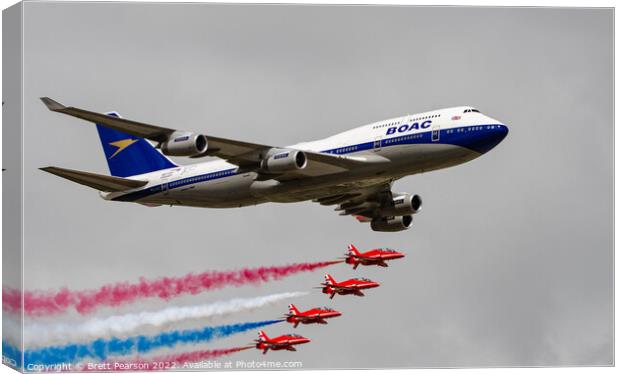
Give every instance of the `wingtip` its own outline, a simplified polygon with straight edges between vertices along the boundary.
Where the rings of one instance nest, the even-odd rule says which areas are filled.
[[[40,167],[39,170],[52,174],[57,175],[59,171],[63,171],[63,169],[57,167],[51,166],[48,166],[44,167]]]
[[[49,110],[54,111],[62,110],[62,109],[66,108],[65,106],[59,103],[48,97],[41,97],[40,99],[46,106]]]

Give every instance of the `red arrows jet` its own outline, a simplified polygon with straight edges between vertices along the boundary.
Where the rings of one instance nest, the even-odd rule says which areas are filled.
[[[402,258],[406,255],[391,249],[384,248],[378,249],[373,249],[364,253],[360,253],[354,245],[350,244],[348,247],[348,251],[346,255],[345,262],[353,265],[353,269],[356,269],[360,264],[365,266],[372,265],[376,265],[384,267],[388,267],[387,261]]]
[[[296,351],[295,345],[304,344],[310,342],[310,339],[304,337],[300,335],[292,334],[282,335],[274,338],[270,338],[266,335],[264,331],[260,330],[258,333],[259,339],[255,340],[256,342],[256,349],[263,350],[263,354],[266,354],[269,349],[276,351],[277,350],[281,350]]]
[[[378,287],[379,283],[363,278],[355,278],[340,282],[336,282],[332,276],[326,273],[325,278],[325,282],[323,283],[322,292],[330,295],[331,300],[336,294],[343,295],[351,294],[362,297],[365,295],[360,290]]]
[[[341,316],[341,313],[330,308],[325,307],[319,308],[315,308],[302,312],[299,311],[294,304],[290,304],[289,309],[290,313],[286,315],[286,322],[293,323],[295,328],[297,327],[299,323],[306,324],[311,324],[315,323],[322,324],[327,324],[327,321],[324,319],[331,318]]]

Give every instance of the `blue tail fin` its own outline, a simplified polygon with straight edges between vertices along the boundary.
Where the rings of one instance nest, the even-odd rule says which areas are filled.
[[[146,173],[178,166],[161,153],[151,144],[147,140],[96,124],[97,128],[110,171],[112,176],[125,177]],[[111,116],[120,117],[117,112],[105,113]]]

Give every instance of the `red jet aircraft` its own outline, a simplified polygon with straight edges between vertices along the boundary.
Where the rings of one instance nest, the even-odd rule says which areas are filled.
[[[300,335],[292,334],[282,335],[274,338],[270,338],[266,335],[264,331],[260,330],[258,333],[259,339],[255,340],[257,349],[263,350],[263,354],[266,354],[269,349],[276,351],[277,350],[283,350],[296,351],[295,345],[304,344],[310,342],[310,339],[304,337]]]
[[[297,327],[299,323],[306,324],[318,323],[319,324],[327,324],[327,321],[324,319],[331,318],[341,316],[341,313],[330,308],[325,307],[319,308],[315,308],[302,312],[299,311],[294,304],[290,304],[289,309],[290,313],[286,315],[286,322],[293,323],[295,328]]]
[[[326,273],[325,278],[325,282],[323,283],[322,292],[326,294],[330,294],[330,299],[332,299],[336,294],[343,295],[351,294],[362,297],[365,295],[360,290],[378,287],[379,283],[363,278],[355,278],[340,282],[336,282],[332,276]]]
[[[376,265],[384,267],[388,267],[387,261],[402,258],[406,255],[391,249],[384,248],[380,249],[373,249],[364,253],[360,253],[354,245],[350,244],[348,247],[348,251],[346,255],[345,262],[353,265],[353,269],[356,269],[360,264],[365,266],[372,265]]]

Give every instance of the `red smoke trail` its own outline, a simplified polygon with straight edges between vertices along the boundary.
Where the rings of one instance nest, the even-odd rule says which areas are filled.
[[[178,354],[173,354],[147,359],[137,358],[133,360],[125,361],[108,361],[101,364],[93,365],[92,369],[86,366],[83,371],[141,371],[164,370],[182,370],[187,368],[182,367],[184,364],[193,363],[216,358],[252,348],[254,348],[250,346],[225,349],[208,350],[200,351],[195,351]]]
[[[276,280],[302,272],[309,272],[342,262],[343,261],[329,261],[325,262],[304,263],[281,266],[264,267],[226,271],[213,271],[196,274],[190,274],[180,277],[167,277],[151,280],[142,278],[136,284],[127,282],[105,285],[95,290],[72,291],[65,288],[57,292],[49,291],[24,291],[24,312],[29,315],[47,315],[59,313],[71,308],[82,314],[89,313],[101,306],[117,306],[129,303],[138,299],[156,297],[167,300],[174,297],[186,294],[194,295],[206,291],[221,288],[227,286],[240,286],[250,284],[256,285],[273,280]],[[19,312],[21,302],[20,291],[13,289],[3,289],[3,309],[12,312]]]

